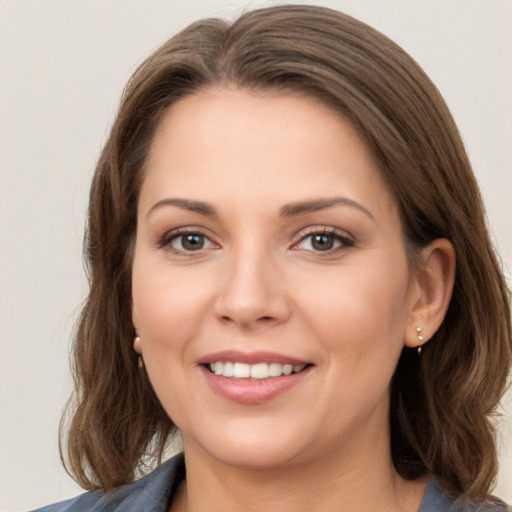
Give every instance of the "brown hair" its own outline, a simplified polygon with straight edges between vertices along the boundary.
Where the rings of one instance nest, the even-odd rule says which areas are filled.
[[[146,159],[156,127],[168,107],[181,98],[220,83],[251,89],[282,89],[313,96],[351,120],[359,128],[379,160],[383,172],[398,201],[408,247],[413,253],[441,236],[451,241],[458,256],[454,292],[444,323],[420,354],[404,347],[391,387],[391,450],[397,472],[411,480],[432,471],[447,491],[481,501],[487,497],[497,470],[494,428],[491,418],[503,393],[511,358],[511,329],[507,289],[487,232],[481,198],[458,130],[439,92],[417,64],[402,49],[374,29],[346,15],[325,8],[289,5],[247,12],[232,24],[216,19],[197,21],[164,44],[137,69],[124,91],[120,109],[98,163],[91,190],[85,247],[90,289],[77,329],[74,350],[75,395],[69,406],[74,410],[66,444],[69,470],[84,488],[109,490],[135,479],[146,464],[159,461],[174,426],[156,397],[145,374],[141,375],[132,346],[134,334],[130,312],[132,246],[136,232],[136,207]]]

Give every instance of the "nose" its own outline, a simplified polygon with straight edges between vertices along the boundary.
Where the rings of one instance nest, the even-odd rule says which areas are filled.
[[[230,323],[246,329],[253,329],[258,327],[278,324],[287,320],[290,315],[290,308],[287,298],[283,276],[275,262],[268,255],[251,253],[241,251],[226,263],[226,273],[221,278],[222,283],[215,304],[215,314],[223,323]]]

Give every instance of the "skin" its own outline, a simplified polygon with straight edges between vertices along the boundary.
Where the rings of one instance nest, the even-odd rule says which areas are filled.
[[[439,239],[421,252],[422,268],[411,268],[406,256],[398,208],[367,145],[351,123],[314,100],[291,94],[216,88],[182,99],[170,108],[157,131],[148,160],[138,206],[138,224],[133,265],[133,323],[141,339],[134,348],[142,354],[151,382],[165,409],[182,433],[188,474],[171,510],[323,510],[418,510],[427,481],[405,482],[393,470],[389,446],[389,384],[404,343],[412,347],[425,343],[440,325],[450,298],[455,259],[449,242]],[[275,352],[309,362],[308,373],[299,383],[272,399],[255,404],[238,403],[217,394],[208,383],[201,361],[210,354],[226,350]],[[291,208],[291,204],[335,198],[343,200],[317,209]],[[200,249],[191,251],[182,232],[196,234]],[[333,247],[326,251],[315,244],[314,234],[327,236],[322,241]],[[206,203],[213,212],[191,207],[190,201]],[[417,339],[416,326],[422,326],[423,342]]]

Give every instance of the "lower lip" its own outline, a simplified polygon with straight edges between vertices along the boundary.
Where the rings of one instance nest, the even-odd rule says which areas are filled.
[[[310,372],[313,367],[308,367],[300,372],[289,375],[264,379],[236,379],[214,374],[203,366],[202,369],[208,383],[215,393],[229,400],[244,404],[260,404],[271,400],[275,398],[300,383]]]

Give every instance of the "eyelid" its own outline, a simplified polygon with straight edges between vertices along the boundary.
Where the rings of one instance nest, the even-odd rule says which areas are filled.
[[[296,247],[309,237],[315,235],[323,235],[332,237],[341,243],[341,247],[338,247],[324,251],[316,251],[306,250],[309,252],[314,252],[320,254],[324,253],[324,254],[328,255],[355,245],[355,238],[345,230],[328,226],[310,226],[300,231],[297,236],[298,240],[292,244],[291,250],[302,250]]]
[[[218,248],[219,244],[214,241],[204,228],[193,226],[188,226],[184,227],[179,227],[165,232],[159,239],[157,243],[157,247],[163,249],[167,249],[172,252],[182,254],[180,253],[192,254],[195,252],[200,253],[213,248]],[[180,237],[187,235],[198,235],[203,237],[208,240],[213,247],[202,248],[195,251],[187,251],[178,249],[171,247],[171,242]]]
[[[213,238],[207,229],[197,226],[183,226],[166,231],[157,241],[157,247],[163,249],[167,249],[172,252],[192,254],[195,252],[200,253],[210,249],[219,248],[220,246]],[[316,251],[306,250],[309,252],[331,254],[345,248],[355,245],[355,238],[348,232],[335,227],[318,225],[319,226],[310,226],[301,230],[295,237],[295,241],[290,248],[293,250],[302,250],[296,246],[312,235],[323,235],[332,237],[340,242],[341,246],[323,251]],[[204,237],[213,247],[202,248],[195,251],[190,251],[182,250],[171,247],[171,242],[177,238],[185,235],[198,235]]]

